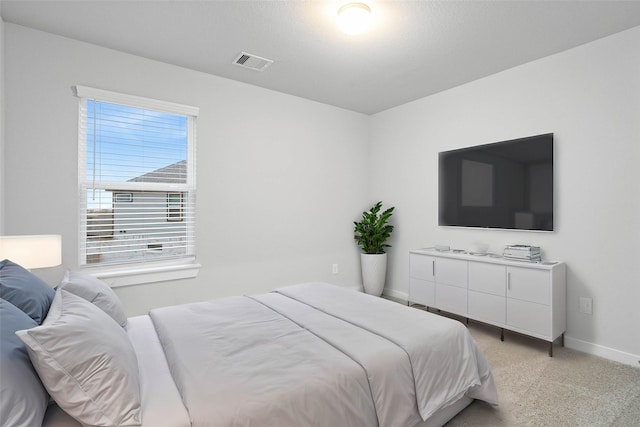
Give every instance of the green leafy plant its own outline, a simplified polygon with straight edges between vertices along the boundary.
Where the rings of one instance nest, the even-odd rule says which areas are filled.
[[[389,220],[393,213],[394,207],[387,209],[381,213],[382,205],[381,201],[373,206],[368,212],[363,212],[361,221],[354,221],[354,238],[365,254],[381,254],[385,253],[385,248],[391,246],[385,243],[393,231],[394,226],[388,224]]]

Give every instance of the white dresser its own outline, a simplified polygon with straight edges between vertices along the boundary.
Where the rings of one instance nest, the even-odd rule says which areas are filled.
[[[442,252],[431,249],[410,250],[409,257],[410,261],[409,304],[417,303],[496,326],[505,329],[532,336],[549,342],[549,356],[553,354],[553,341],[560,337],[563,342],[566,326],[566,266],[563,262],[547,261],[536,263],[514,261],[490,255],[481,256],[449,251]]]

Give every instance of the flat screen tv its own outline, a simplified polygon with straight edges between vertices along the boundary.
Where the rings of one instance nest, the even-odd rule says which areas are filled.
[[[554,231],[554,169],[553,158],[554,149],[553,133],[545,134],[442,152],[439,153],[439,226],[477,227],[495,229]]]

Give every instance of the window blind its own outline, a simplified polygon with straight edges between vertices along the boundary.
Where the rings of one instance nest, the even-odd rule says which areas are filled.
[[[195,126],[197,108],[129,96],[78,86],[77,91],[80,98],[79,160],[80,204],[80,265],[104,265],[151,261],[181,257],[193,257],[195,253]]]

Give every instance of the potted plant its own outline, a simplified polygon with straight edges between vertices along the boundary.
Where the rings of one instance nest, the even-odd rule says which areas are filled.
[[[382,208],[382,202],[380,201],[373,206],[368,212],[362,212],[362,221],[354,221],[354,237],[363,252],[361,254],[361,264],[363,283],[364,289],[366,293],[378,296],[382,294],[384,287],[386,275],[387,255],[384,248],[391,247],[386,242],[395,227],[389,224],[389,220],[393,213],[394,207],[389,208],[381,212]]]

